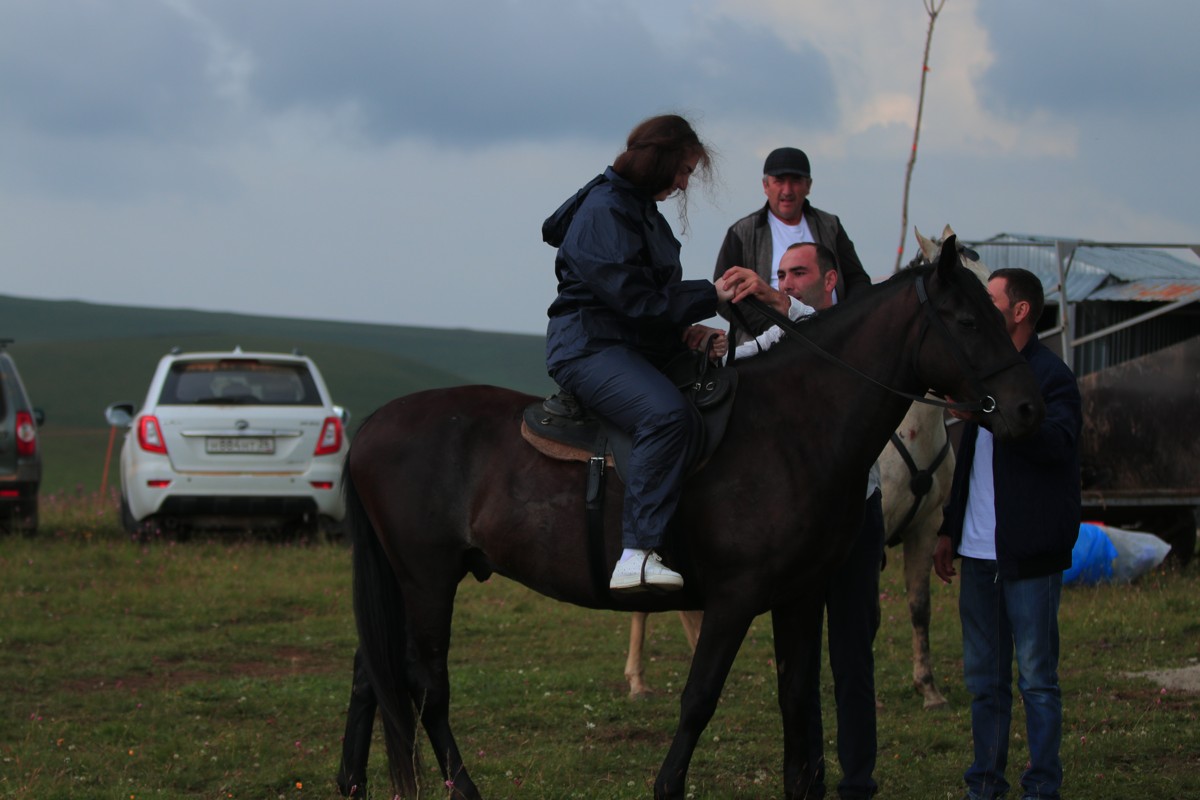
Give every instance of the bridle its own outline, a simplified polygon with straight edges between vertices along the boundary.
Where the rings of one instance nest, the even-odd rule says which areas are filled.
[[[924,274],[918,274],[914,282],[919,303],[924,311],[916,345],[918,352],[926,335],[931,328],[937,331],[947,343],[956,362],[980,400],[972,402],[952,402],[906,392],[885,384],[825,350],[806,335],[800,326],[753,296],[743,301],[756,311],[802,342],[822,358],[843,368],[886,391],[912,401],[940,407],[952,411],[994,413],[997,407],[996,399],[987,394],[982,381],[1022,362],[1019,355],[1001,360],[995,367],[979,373],[972,367],[960,343],[951,333],[940,316],[926,289]],[[736,324],[750,330],[740,310],[731,304],[730,309]]]

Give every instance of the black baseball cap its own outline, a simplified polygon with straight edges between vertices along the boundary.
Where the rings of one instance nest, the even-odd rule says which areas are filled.
[[[809,158],[803,151],[793,147],[783,147],[772,151],[767,157],[763,169],[764,174],[776,177],[787,174],[798,175],[804,177],[811,177]]]

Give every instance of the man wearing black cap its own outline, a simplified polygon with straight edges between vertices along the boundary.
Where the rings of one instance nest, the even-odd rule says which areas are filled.
[[[830,578],[822,621],[827,615],[830,662],[834,680],[838,724],[837,749],[842,775],[836,789],[839,800],[869,800],[879,788],[873,776],[877,747],[873,644],[879,625],[879,573],[882,565],[883,525],[879,498],[871,495],[863,522],[857,529],[829,533],[855,538],[854,551]],[[871,282],[837,216],[815,208],[806,200],[812,185],[807,154],[793,147],[772,150],[764,165],[763,187],[768,201],[763,208],[737,221],[729,229],[717,260],[716,276],[737,265],[752,270],[773,289],[779,289],[780,258],[796,243],[813,241],[824,248],[796,248],[814,258],[818,249],[835,256],[837,281],[831,298],[827,293],[820,308],[846,299]],[[824,798],[826,793],[820,684],[822,648],[819,640],[810,652],[801,681],[813,784],[805,788],[807,798]],[[751,341],[760,330],[738,331],[738,344]],[[766,322],[754,313],[749,313],[750,326]]]
[[[729,228],[718,257],[713,278],[720,278],[729,267],[742,266],[753,270],[777,289],[777,271],[780,258],[790,245],[799,242],[817,242],[829,248],[836,256],[839,279],[835,292],[835,303],[851,297],[857,288],[872,283],[857,255],[853,244],[843,228],[838,217],[814,207],[807,200],[812,184],[809,160],[804,152],[796,148],[784,147],[772,151],[765,160],[762,182],[767,201],[763,208],[737,221]]]

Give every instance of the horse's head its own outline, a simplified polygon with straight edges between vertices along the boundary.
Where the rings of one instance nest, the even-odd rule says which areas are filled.
[[[917,363],[919,372],[932,389],[962,403],[979,404],[971,416],[1001,438],[1019,437],[1034,432],[1046,413],[1039,388],[1027,363],[1014,348],[1002,318],[985,289],[987,271],[958,247],[956,237],[947,225],[948,234],[940,245],[918,236],[927,258],[936,266],[921,270],[917,278],[917,291],[924,308]]]
[[[966,247],[959,242],[951,226],[946,224],[940,238],[932,239],[924,237],[918,229],[914,227],[914,231],[923,259],[923,263],[932,264],[937,264],[945,241],[953,239],[953,249],[959,254],[959,263],[978,277],[981,282],[986,286],[991,272],[983,263],[976,252]]]

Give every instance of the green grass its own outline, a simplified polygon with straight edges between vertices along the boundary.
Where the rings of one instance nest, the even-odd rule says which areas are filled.
[[[0,539],[0,798],[262,798],[332,798],[354,646],[348,549],[342,546],[268,543],[234,539],[132,543],[118,531],[111,499],[66,493],[45,499],[41,537]],[[659,691],[645,702],[628,701],[622,673],[629,623],[623,614],[582,610],[539,597],[508,581],[462,584],[454,627],[452,720],[473,775],[489,798],[647,798],[674,729],[689,659],[681,627],[671,615],[651,617],[646,677]],[[1200,655],[1200,622],[1195,613],[1200,577],[1194,568],[1152,574],[1136,585],[1067,590],[1062,606],[1065,796],[1108,800],[1140,795],[1180,800],[1200,796],[1200,696],[1169,691],[1126,672],[1194,665]],[[881,796],[898,800],[959,797],[970,744],[968,702],[962,687],[955,587],[934,586],[934,667],[950,708],[927,713],[910,687],[909,630],[897,555],[884,573],[883,625],[877,644]],[[697,750],[688,782],[695,797],[778,797],[782,756],[768,619],[757,620],[731,674],[718,711]],[[386,786],[383,749],[377,738],[369,780],[378,791]],[[834,758],[832,697],[825,687],[826,755]],[[440,778],[427,770],[423,797],[446,797]],[[1025,759],[1021,738],[1013,739],[1014,771]]]

